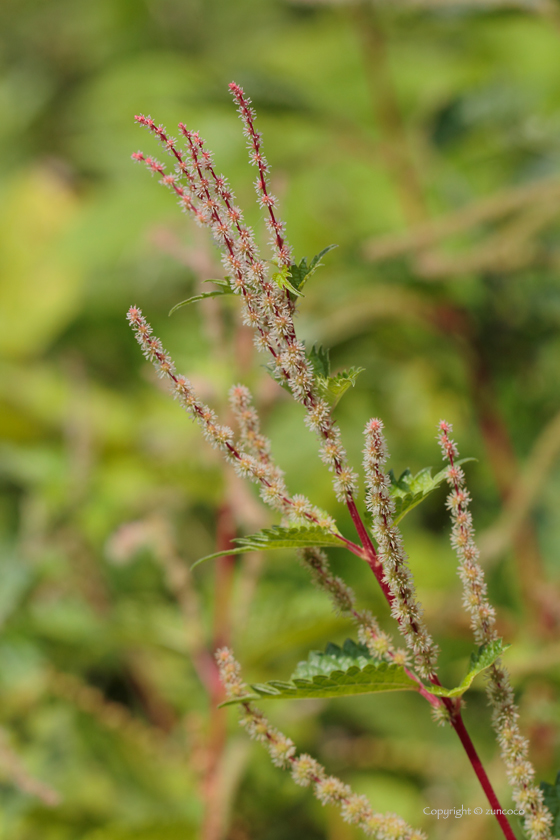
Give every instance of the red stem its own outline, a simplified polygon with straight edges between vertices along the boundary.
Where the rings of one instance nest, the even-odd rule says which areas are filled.
[[[363,547],[366,554],[366,561],[370,567],[374,574],[390,606],[394,599],[384,578],[384,571],[374,546],[357,510],[356,504],[352,495],[347,494],[347,506]]]
[[[471,764],[486,795],[496,818],[507,840],[517,840],[508,820],[505,815],[484,768],[465,726],[459,711],[457,710],[454,716],[451,717],[451,724],[455,730],[463,746]]]

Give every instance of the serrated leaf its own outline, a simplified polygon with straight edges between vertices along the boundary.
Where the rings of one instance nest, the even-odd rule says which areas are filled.
[[[296,294],[301,294],[301,290],[318,268],[323,264],[321,261],[326,254],[338,246],[333,244],[326,247],[320,253],[313,257],[309,265],[305,257],[300,261],[299,265],[294,264],[290,266],[289,273],[289,277],[292,286]]]
[[[342,648],[330,643],[324,652],[312,651],[305,662],[300,662],[289,681],[272,680],[264,684],[254,684],[250,686],[253,693],[227,701],[222,706],[251,700],[280,699],[327,698],[368,694],[392,691],[417,691],[419,687],[418,683],[407,675],[403,667],[385,662],[379,663],[374,662],[366,647],[347,640]]]
[[[223,556],[240,554],[250,551],[268,551],[289,548],[341,546],[341,539],[333,532],[317,527],[297,527],[285,528],[277,526],[270,529],[264,529],[250,536],[237,538],[234,541],[236,547],[208,555],[198,560],[191,568],[194,568],[203,562]]]
[[[428,687],[429,691],[437,696],[452,697],[458,697],[465,693],[470,687],[476,676],[489,667],[511,646],[504,643],[502,639],[498,639],[481,646],[477,651],[471,654],[468,672],[458,687],[451,689],[446,689],[442,687],[432,686]]]
[[[317,376],[317,382],[319,391],[322,397],[328,401],[332,407],[336,406],[346,391],[350,388],[355,386],[357,378],[364,368],[358,367],[351,367],[332,376]]]
[[[330,375],[330,351],[318,345],[314,345],[308,356],[309,361],[312,363],[316,374],[324,379],[328,379]]]
[[[539,786],[543,793],[544,797],[544,803],[550,812],[553,818],[553,823],[551,827],[551,832],[554,837],[560,837],[560,770],[556,777],[555,784],[552,785],[544,781],[541,782]]]
[[[372,657],[365,645],[355,642],[351,639],[346,639],[342,647],[332,643],[328,643],[324,652],[318,651],[310,651],[307,660],[298,663],[291,679],[298,678],[310,679],[317,675],[328,675],[335,670],[345,670],[355,665],[362,668],[373,661]]]
[[[446,481],[447,468],[445,468],[432,477],[431,473],[432,467],[426,467],[413,477],[410,470],[406,469],[397,480],[394,475],[393,471],[388,471],[391,482],[390,491],[395,507],[394,524],[398,524],[408,512],[417,506],[442,484]],[[471,458],[465,458],[455,462],[458,466],[477,459]]]
[[[212,282],[220,287],[218,289],[213,291],[196,295],[182,301],[177,304],[170,310],[169,315],[170,316],[179,309],[183,307],[202,300],[215,297],[234,294],[233,290],[230,285],[227,279],[210,279],[203,282]]]
[[[264,684],[254,684],[250,686],[253,693],[224,702],[223,706],[252,700],[275,699],[331,698],[394,691],[420,691],[421,684],[407,674],[403,666],[384,662],[376,663],[365,646],[347,639],[342,648],[330,642],[324,652],[310,651],[307,660],[299,663],[289,681],[272,680]],[[498,639],[481,647],[471,655],[469,670],[459,686],[453,689],[430,685],[424,687],[431,693],[438,696],[454,698],[463,695],[471,685],[475,677],[494,663],[509,646]]]

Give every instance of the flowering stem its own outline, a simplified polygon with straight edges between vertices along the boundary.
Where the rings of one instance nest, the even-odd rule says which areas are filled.
[[[438,699],[425,689],[418,692],[434,706],[442,702],[448,712],[451,725],[457,734],[475,773],[485,793],[506,840],[516,840],[515,836],[507,818],[504,814],[499,801],[463,721],[459,708],[454,701],[449,698]],[[367,561],[378,581],[389,605],[394,599],[383,576],[383,570],[377,553],[352,496],[347,495],[347,506],[367,556]],[[429,680],[435,685],[442,686],[437,675],[432,674]]]
[[[384,575],[383,568],[372,541],[362,520],[359,513],[354,499],[351,494],[347,494],[346,499],[346,504],[366,555],[366,561],[374,574],[389,604],[391,605],[393,598],[388,585],[384,579]]]

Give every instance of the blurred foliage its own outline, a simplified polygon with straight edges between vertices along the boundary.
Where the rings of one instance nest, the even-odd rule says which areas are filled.
[[[211,647],[231,638],[251,682],[288,674],[307,653],[352,633],[286,552],[206,564],[189,577],[191,562],[224,547],[223,538],[274,524],[251,493],[236,484],[144,364],[123,315],[136,302],[205,398],[224,412],[227,387],[239,377],[255,390],[274,449],[294,492],[305,492],[351,536],[351,525],[334,499],[312,436],[303,431],[301,411],[266,376],[244,331],[236,327],[231,299],[207,301],[166,316],[176,302],[203,291],[202,280],[222,275],[212,247],[179,213],[170,195],[130,162],[131,151],[156,148],[133,122],[134,113],[150,113],[173,131],[179,119],[202,132],[263,241],[242,134],[226,89],[232,77],[252,96],[297,260],[339,243],[305,291],[299,324],[304,339],[329,347],[333,371],[359,364],[365,370],[336,409],[350,454],[359,464],[363,424],[374,413],[385,420],[396,475],[439,464],[434,427],[442,415],[454,423],[462,454],[479,459],[467,468],[493,599],[497,606],[538,776],[552,783],[559,765],[560,673],[559,489],[560,295],[560,141],[559,8],[557,4],[420,2],[367,5],[286,0],[89,0],[5,0],[0,7],[0,249],[1,373],[0,526],[2,582],[0,589],[0,834],[7,840],[220,840],[351,839],[355,833],[276,768],[236,730],[235,712],[220,711],[199,678]],[[421,809],[483,805],[482,795],[452,732],[434,727],[421,697],[405,695],[277,704],[273,720],[382,810],[394,810],[438,839],[472,836],[473,823],[436,824]],[[456,576],[441,488],[408,517],[403,529],[429,623],[442,646],[442,680],[451,685],[462,678],[472,645]],[[504,801],[508,790],[490,730],[482,685],[475,683],[466,711],[467,723]],[[389,628],[391,623],[367,568],[335,548],[332,561]],[[476,837],[498,837],[493,821],[478,817]]]

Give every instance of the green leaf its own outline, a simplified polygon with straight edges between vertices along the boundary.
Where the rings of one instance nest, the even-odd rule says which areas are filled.
[[[316,374],[324,379],[328,379],[330,375],[330,353],[328,349],[324,349],[322,346],[314,345],[312,349],[308,354],[308,359],[313,365]]]
[[[310,651],[307,660],[301,661],[297,666],[291,678],[311,679],[318,675],[329,675],[336,670],[346,670],[355,665],[362,668],[373,661],[372,657],[366,646],[351,639],[346,639],[342,647],[332,643],[328,643],[324,652],[318,651]]]
[[[554,821],[550,831],[554,837],[560,837],[560,770],[556,777],[555,784],[552,785],[544,781],[540,783],[539,787],[543,791],[544,797],[544,803],[550,812]]]
[[[292,285],[290,271],[290,267],[284,265],[281,270],[273,274],[272,278],[280,288],[286,289],[293,295],[297,297],[303,297],[303,295],[297,288]]]
[[[327,698],[368,694],[392,691],[418,690],[418,683],[407,675],[403,667],[385,662],[379,663],[374,662],[366,647],[347,640],[342,648],[334,644],[329,644],[324,652],[312,651],[305,662],[300,662],[290,680],[286,682],[273,680],[263,684],[254,684],[250,687],[254,693],[227,701],[223,705],[229,705],[250,700],[278,699]]]
[[[403,666],[384,662],[378,663],[373,660],[366,646],[358,644],[347,638],[342,648],[335,644],[329,643],[324,652],[311,651],[307,660],[299,663],[289,681],[272,680],[264,684],[251,684],[252,693],[224,702],[223,706],[252,700],[279,699],[327,698],[393,691],[420,691],[420,684],[407,674]],[[459,686],[453,689],[430,685],[424,687],[431,693],[438,696],[454,698],[463,695],[471,685],[475,677],[494,663],[509,646],[498,639],[481,647],[471,655],[468,673]]]
[[[432,477],[431,473],[432,467],[426,467],[413,477],[410,470],[406,469],[397,480],[395,477],[393,471],[389,471],[389,476],[391,481],[390,492],[395,505],[395,511],[394,524],[398,524],[408,512],[417,506],[442,484],[446,481],[447,468],[445,468]],[[456,462],[458,466],[477,459],[472,458],[466,458]]]
[[[341,546],[341,540],[335,533],[318,527],[297,527],[285,528],[277,526],[270,529],[264,529],[250,536],[237,538],[233,541],[237,547],[214,553],[198,560],[191,568],[195,567],[203,562],[220,557],[244,553],[250,551],[267,551],[288,548]]]
[[[204,299],[227,295],[232,295],[234,293],[227,279],[211,279],[203,281],[213,283],[219,286],[218,289],[210,292],[198,294],[180,302],[177,304],[170,310],[169,315],[170,316],[179,309],[186,306]]]
[[[442,687],[432,686],[427,687],[430,692],[438,696],[451,697],[458,697],[465,693],[470,687],[475,677],[494,663],[511,645],[504,644],[503,639],[498,639],[481,646],[475,653],[474,651],[471,655],[468,672],[458,687],[451,689],[446,689]]]
[[[365,369],[360,367],[351,367],[332,376],[325,377],[321,375],[317,376],[317,382],[319,391],[322,397],[328,401],[332,407],[336,406],[344,394],[350,387],[354,387],[358,376]]]
[[[300,261],[299,265],[293,264],[289,270],[289,277],[291,282],[292,290],[297,294],[301,295],[301,291],[310,278],[323,263],[321,261],[326,254],[338,246],[333,244],[328,246],[315,256],[308,265],[305,257]]]

